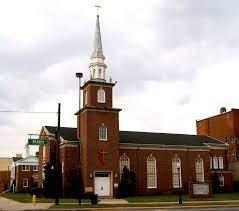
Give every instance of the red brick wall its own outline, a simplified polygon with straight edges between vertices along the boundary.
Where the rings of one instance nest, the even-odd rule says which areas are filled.
[[[16,169],[16,191],[19,192],[28,192],[31,186],[37,186],[37,183],[34,183],[33,176],[32,178],[33,174],[38,174],[38,171],[33,171],[33,166],[30,166],[30,170],[28,171],[22,171],[22,166],[17,166]],[[23,180],[24,178],[28,179],[28,186],[27,188],[23,187]]]
[[[93,84],[90,83],[83,91],[83,106],[85,106],[86,105],[85,98],[85,94],[87,90],[87,96],[88,100],[87,101],[87,106],[91,106],[102,107],[112,108],[112,86],[114,85],[101,85],[93,83]],[[97,100],[97,91],[102,88],[105,92],[105,98],[106,102],[104,103],[98,103]]]
[[[213,117],[209,117],[209,118],[203,120],[197,121],[197,134],[200,135],[206,135],[220,140],[226,142],[226,137],[231,136],[235,136],[234,130],[233,119],[233,113],[231,112],[226,112],[228,113],[223,113],[219,115]]]
[[[233,117],[233,122],[234,132],[236,137],[239,137],[239,109],[232,109]]]
[[[42,182],[43,168],[45,164],[49,162],[50,163],[54,166],[55,166],[55,162],[56,162],[55,158],[56,154],[56,140],[52,137],[48,139],[50,140],[49,141],[47,145],[45,145],[45,157],[43,160],[43,146],[39,146],[39,167],[38,176],[39,180],[38,185],[40,187],[42,187]],[[42,134],[43,136],[41,137],[45,137],[45,132],[43,132]]]
[[[115,177],[114,175],[119,173],[119,129],[118,112],[114,112],[85,110],[81,115],[81,124],[80,132],[82,152],[81,159],[81,163],[83,175],[83,179],[84,187],[94,187],[94,179],[89,177],[91,173],[93,176],[95,171],[111,171],[113,175],[113,183],[118,183],[118,177]],[[103,122],[107,129],[107,141],[99,141],[99,128]],[[99,158],[99,153],[103,149],[105,153],[105,160],[104,164],[100,163]],[[113,192],[116,193],[116,190]]]
[[[211,180],[210,166],[210,162],[209,158],[210,154],[210,151],[206,151],[192,150],[194,151],[186,150],[182,151],[172,150],[168,150],[160,149],[162,150],[144,149],[140,149],[138,152],[137,149],[120,149],[120,157],[125,153],[130,159],[130,169],[136,173],[137,181],[137,187],[138,193],[145,194],[149,194],[163,192],[173,192],[172,177],[172,160],[176,154],[180,158],[181,162],[182,170],[182,185],[184,190],[188,192],[188,181],[195,181],[195,161],[198,157],[198,154],[203,159],[204,167],[204,171],[205,181]],[[157,163],[157,181],[158,189],[147,189],[147,157],[152,154],[155,158]],[[221,154],[221,152],[215,152],[217,154]],[[139,154],[139,164],[137,158]]]
[[[228,158],[227,158],[229,163],[238,161],[239,157],[238,151],[239,147],[239,109],[232,109],[231,111],[217,115],[217,116],[210,117],[203,120],[200,120],[196,122],[197,130],[197,134],[200,135],[206,135],[217,139],[229,144],[228,149]]]
[[[74,143],[69,143],[68,145],[64,144],[60,146],[60,159],[62,174],[62,185],[63,193],[65,194],[69,194],[70,190],[73,186],[74,185],[78,185],[76,179],[79,174],[80,161],[79,160],[79,151],[78,144]]]
[[[11,175],[10,171],[0,171],[0,193],[3,192],[5,187],[7,186],[9,189],[10,179],[10,173]]]

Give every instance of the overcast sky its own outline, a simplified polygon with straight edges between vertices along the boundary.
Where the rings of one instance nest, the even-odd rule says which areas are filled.
[[[239,107],[238,87],[239,51],[239,32],[238,28],[239,10],[239,1],[211,0],[194,1],[190,0],[123,0],[119,1],[103,0],[100,15],[101,29],[104,53],[106,57],[107,71],[107,77],[111,76],[113,80],[118,82],[114,89],[114,106],[123,109],[120,114],[120,130],[129,130],[195,134],[195,120],[218,114],[220,107],[225,106],[228,110]],[[0,110],[49,111],[57,111],[57,102],[62,103],[62,126],[76,127],[76,119],[74,115],[78,108],[78,81],[75,77],[75,72],[83,72],[85,81],[89,78],[88,64],[92,53],[96,14],[94,7],[96,0],[0,0]],[[28,133],[39,133],[42,125],[57,125],[57,114],[28,114],[0,113],[0,156],[12,156],[16,153],[24,153],[24,146],[28,137]]]

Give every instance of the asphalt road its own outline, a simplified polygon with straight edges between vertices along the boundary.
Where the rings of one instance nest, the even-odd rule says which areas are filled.
[[[239,211],[239,206],[237,207],[226,207],[218,208],[220,207],[212,208],[180,208],[182,209],[174,208],[165,208],[161,209],[153,208],[123,208],[113,209],[111,210],[118,211],[184,211],[182,210],[189,211]],[[111,209],[100,209],[100,211],[108,211]]]

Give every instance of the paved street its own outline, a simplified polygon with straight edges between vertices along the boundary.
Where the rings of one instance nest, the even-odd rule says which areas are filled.
[[[203,211],[238,211],[239,209],[239,207],[224,207],[220,208],[216,207],[218,208],[214,207],[216,208],[197,208],[181,209],[160,209],[165,211],[166,210],[180,211],[184,210],[191,211],[200,211],[198,210]],[[154,211],[157,210],[156,208]],[[158,210],[160,210],[159,208]]]
[[[160,209],[154,208],[123,208],[113,209],[111,210],[118,211],[146,211],[144,210],[151,211],[184,211],[182,210],[191,211],[239,211],[239,206],[237,207],[231,207],[215,208],[183,208],[179,209],[171,208],[164,208]],[[108,211],[112,209],[110,208],[108,209],[99,209],[102,211]]]
[[[33,209],[42,210],[47,209],[53,204],[49,203],[38,203],[35,205],[30,204],[32,203],[22,203],[18,202],[8,199],[1,197],[0,198],[0,211],[9,211],[18,210],[16,211],[23,210],[29,210]]]

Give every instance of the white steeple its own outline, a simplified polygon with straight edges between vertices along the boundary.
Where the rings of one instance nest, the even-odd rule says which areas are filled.
[[[105,57],[103,53],[102,46],[101,34],[100,30],[100,26],[98,10],[101,7],[98,5],[94,6],[97,8],[96,26],[95,30],[94,45],[93,52],[91,56],[91,61],[89,65],[90,73],[90,79],[93,80],[105,82],[105,71],[107,67],[108,66],[104,63]]]

